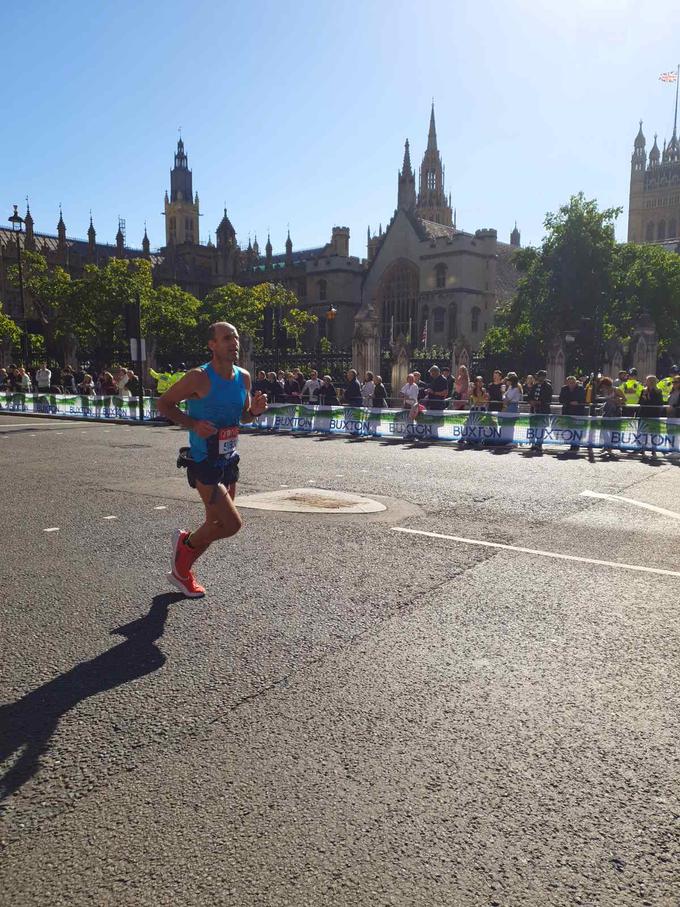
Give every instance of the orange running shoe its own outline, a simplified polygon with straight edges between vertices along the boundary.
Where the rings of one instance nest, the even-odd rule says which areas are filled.
[[[190,574],[192,565],[197,553],[194,549],[190,548],[185,544],[185,540],[189,537],[190,533],[184,530],[175,529],[171,535],[172,553],[171,564],[172,572],[181,579],[185,579]]]
[[[189,598],[199,598],[205,596],[205,588],[198,584],[193,574],[190,571],[186,578],[179,577],[173,572],[169,572],[167,576],[168,581],[174,585],[184,595]]]

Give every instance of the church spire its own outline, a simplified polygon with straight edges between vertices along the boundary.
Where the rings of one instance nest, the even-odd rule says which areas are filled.
[[[432,150],[437,151],[437,143],[434,108],[434,98],[432,103],[428,137],[428,141],[427,150]]]
[[[416,208],[416,213],[420,218],[447,226],[452,226],[452,214],[450,202],[446,194],[444,184],[444,172],[440,154],[437,148],[437,143],[433,101],[431,111],[427,146],[420,169],[419,189]]]
[[[397,209],[411,211],[415,208],[416,204],[415,175],[412,168],[410,158],[409,142],[407,138],[405,143],[403,163],[401,172],[398,175],[398,200]]]

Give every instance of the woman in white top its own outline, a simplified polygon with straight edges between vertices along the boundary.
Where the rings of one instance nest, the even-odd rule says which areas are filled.
[[[505,411],[509,413],[519,413],[519,403],[523,400],[523,388],[519,382],[518,375],[514,372],[509,372],[505,379],[507,386],[503,396],[505,407]]]
[[[365,376],[365,381],[361,388],[361,392],[363,404],[364,407],[372,407],[373,403],[373,398],[375,387],[374,377],[372,372],[368,371]]]
[[[124,397],[130,397],[131,395],[130,391],[127,386],[129,379],[129,375],[126,369],[118,369],[115,375],[115,379],[117,386],[119,396]]]

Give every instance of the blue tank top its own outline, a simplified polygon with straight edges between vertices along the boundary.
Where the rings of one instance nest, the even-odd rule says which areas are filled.
[[[187,412],[192,418],[211,421],[218,429],[238,426],[247,396],[242,370],[234,365],[234,377],[229,381],[216,373],[211,364],[207,363],[199,367],[207,373],[210,380],[210,391],[206,397],[187,400]],[[216,455],[209,457],[208,440],[190,431],[189,435],[191,456],[197,463],[209,459],[214,462],[224,461],[230,457]]]

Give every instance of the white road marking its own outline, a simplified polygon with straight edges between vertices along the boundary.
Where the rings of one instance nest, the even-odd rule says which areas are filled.
[[[280,487],[282,488],[286,488],[290,487],[289,485],[285,484],[281,484]]]
[[[164,505],[154,506],[155,511],[156,510],[166,510],[167,508],[168,507]]]
[[[51,527],[49,528],[45,528],[43,531],[47,533],[50,533],[59,531],[59,527]]]
[[[113,515],[109,515],[102,518],[105,520],[117,520],[117,516]]]
[[[608,500],[625,503],[645,509],[669,517],[673,519],[680,520],[680,513],[676,512],[644,502],[617,495],[613,495],[586,490],[581,493],[581,496]]]
[[[26,422],[16,423],[5,423],[0,419],[0,426],[2,429],[9,428],[21,427],[23,428],[27,427],[31,428],[35,428],[39,426],[45,426],[46,422],[45,421],[30,423]]]
[[[680,577],[680,572],[658,568],[596,559],[542,550],[510,545],[484,540],[466,538],[403,527],[391,527],[392,531],[400,532],[453,541],[466,544],[518,552],[563,560],[572,561],[660,575]]]

